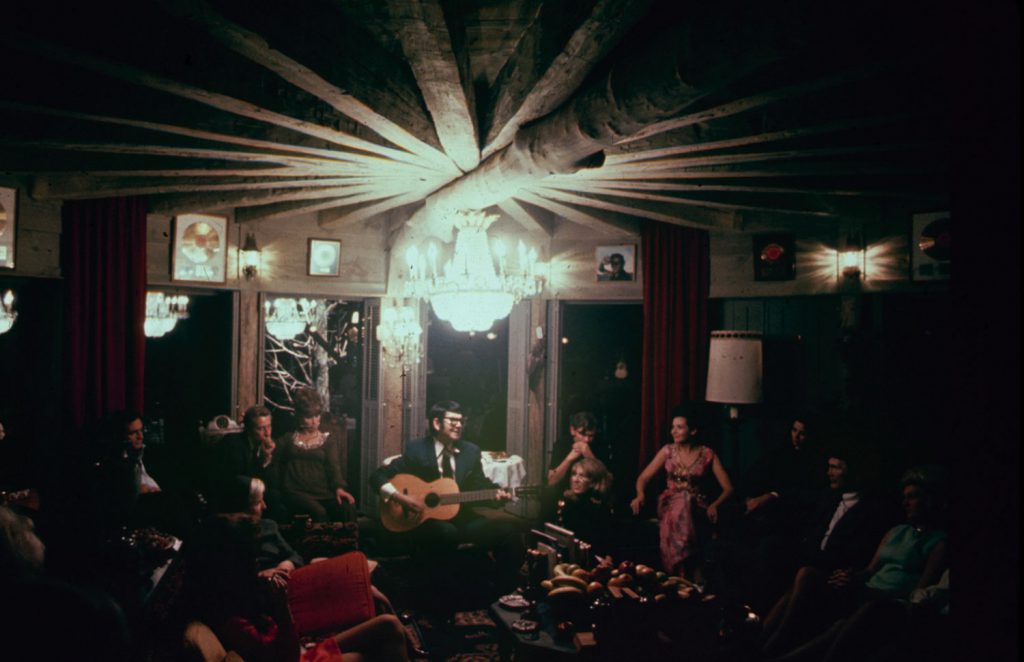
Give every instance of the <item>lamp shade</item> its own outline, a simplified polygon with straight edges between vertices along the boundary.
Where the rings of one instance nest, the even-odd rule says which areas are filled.
[[[711,336],[706,394],[706,401],[729,404],[748,404],[762,402],[762,376],[763,372],[762,343],[762,336],[761,332],[720,330],[711,332]]]

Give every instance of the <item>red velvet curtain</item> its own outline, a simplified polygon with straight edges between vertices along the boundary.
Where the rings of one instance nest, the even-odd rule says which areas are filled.
[[[641,261],[643,265],[644,309],[641,433],[638,455],[639,468],[643,469],[667,438],[669,424],[668,417],[673,407],[692,400],[703,400],[709,342],[709,238],[706,231],[658,223],[648,223],[643,232]]]
[[[144,199],[132,197],[65,202],[62,211],[62,256],[65,287],[65,323],[67,331],[66,372],[66,405],[71,425],[78,430],[111,412],[127,407],[142,410],[144,399],[144,331],[146,284],[146,207]]]

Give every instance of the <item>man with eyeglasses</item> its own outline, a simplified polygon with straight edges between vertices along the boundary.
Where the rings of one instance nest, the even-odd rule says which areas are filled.
[[[518,573],[525,553],[519,528],[511,517],[496,511],[483,515],[468,503],[463,503],[455,517],[449,520],[427,519],[403,535],[411,536],[415,556],[425,569],[419,576],[428,586],[433,605],[446,617],[453,613],[459,586],[472,586],[478,578],[461,577],[454,552],[460,543],[471,542],[491,549],[496,560],[495,589],[498,593],[511,591],[517,585]],[[485,503],[495,508],[511,498],[511,494],[485,476],[483,472],[480,447],[462,438],[466,417],[459,404],[453,401],[443,401],[434,405],[428,412],[429,436],[408,442],[401,456],[370,474],[369,485],[383,498],[382,508],[414,514],[424,512],[427,508],[422,495],[406,494],[390,482],[398,474],[410,474],[428,483],[450,476],[457,484],[460,493],[478,490],[493,490],[494,499]]]

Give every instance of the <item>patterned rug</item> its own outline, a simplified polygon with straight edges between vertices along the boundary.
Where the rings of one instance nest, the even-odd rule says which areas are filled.
[[[420,616],[413,623],[406,626],[412,638],[419,646],[428,649],[431,654],[430,660],[438,662],[496,662],[499,658],[497,626],[488,615],[486,610],[456,612],[451,634],[442,639],[436,626],[426,617]]]

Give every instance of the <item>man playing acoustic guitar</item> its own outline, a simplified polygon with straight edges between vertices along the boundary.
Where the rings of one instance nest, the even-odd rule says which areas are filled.
[[[454,610],[458,586],[475,584],[477,579],[458,576],[455,550],[460,543],[470,542],[492,549],[496,562],[496,590],[501,593],[510,592],[517,584],[517,575],[525,554],[521,533],[514,519],[504,513],[480,514],[466,502],[453,506],[444,506],[444,515],[432,515],[434,493],[484,490],[484,497],[471,499],[499,507],[511,498],[511,494],[487,478],[482,469],[480,447],[462,439],[465,417],[458,402],[444,401],[434,405],[427,414],[430,436],[410,441],[401,455],[389,464],[378,468],[369,477],[371,488],[378,491],[383,500],[382,519],[386,527],[397,531],[408,530],[418,562],[425,563],[421,576],[430,586],[435,605],[448,617]],[[408,485],[423,485],[425,494]]]

